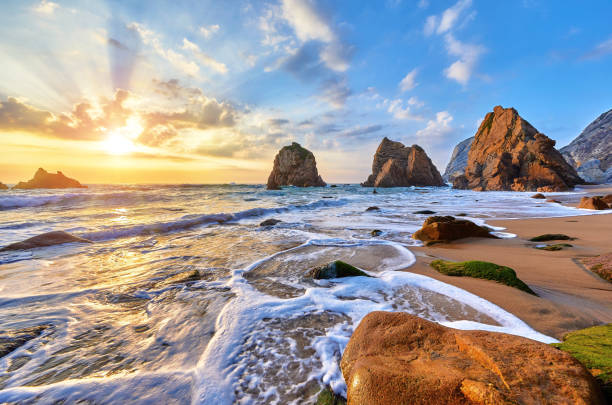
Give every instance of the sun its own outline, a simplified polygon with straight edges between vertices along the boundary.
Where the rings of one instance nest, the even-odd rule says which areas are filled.
[[[104,147],[107,153],[116,156],[125,155],[129,154],[135,150],[135,146],[131,139],[129,139],[119,134],[115,133],[110,133],[104,142]]]

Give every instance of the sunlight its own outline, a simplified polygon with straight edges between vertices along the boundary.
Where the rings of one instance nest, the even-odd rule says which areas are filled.
[[[130,154],[135,151],[136,146],[133,140],[137,138],[143,130],[143,128],[138,117],[130,117],[127,121],[125,126],[109,132],[107,137],[103,144],[104,150],[109,154],[117,156]]]

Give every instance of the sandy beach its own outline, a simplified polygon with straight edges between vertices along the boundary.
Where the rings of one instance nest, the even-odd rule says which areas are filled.
[[[490,225],[502,227],[518,237],[509,239],[491,239],[469,238],[446,244],[441,244],[425,247],[412,248],[417,256],[417,262],[408,271],[425,275],[462,288],[490,301],[519,317],[540,332],[559,338],[570,331],[604,323],[612,323],[612,285],[582,266],[577,259],[608,253],[611,249],[612,214],[599,214],[595,215],[554,218],[506,220],[488,221]],[[472,260],[488,261],[513,268],[519,277],[537,293],[538,297],[492,281],[463,277],[453,277],[440,274],[428,265],[435,259],[459,261]],[[537,244],[527,239],[545,233],[561,233],[577,239],[569,242],[574,246],[558,251],[544,251],[533,248]],[[587,187],[589,196],[611,193],[611,187]],[[550,196],[571,206],[577,204],[576,196],[554,196]]]

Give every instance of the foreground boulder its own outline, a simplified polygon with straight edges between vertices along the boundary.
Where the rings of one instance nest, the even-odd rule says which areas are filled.
[[[34,248],[45,247],[67,243],[71,243],[75,242],[82,243],[92,243],[91,241],[86,239],[75,236],[63,231],[54,231],[35,236],[23,241],[8,245],[0,249],[0,251],[25,250]]]
[[[603,197],[598,196],[588,197],[587,196],[581,198],[578,208],[596,210],[604,210],[609,209],[609,204],[605,201]]]
[[[294,141],[292,145],[283,147],[275,157],[272,171],[269,176],[267,184],[267,189],[272,190],[278,189],[282,186],[286,186],[290,185],[300,187],[324,187],[326,184],[318,173],[315,158],[312,152],[304,148]]]
[[[539,191],[544,192],[568,190],[584,182],[554,147],[555,141],[540,133],[519,115],[515,109],[496,106],[493,112],[488,113],[479,128],[471,145],[465,174],[456,178],[453,183],[455,188],[470,189],[480,191],[490,190],[525,191]]]
[[[372,312],[363,319],[353,334],[342,356],[341,367],[347,386],[347,402],[354,405],[423,404],[431,405],[443,404],[603,404],[604,400],[594,378],[580,362],[567,353],[545,344],[513,335],[482,331],[464,331],[448,328],[406,313],[388,312]]]
[[[431,216],[425,220],[422,228],[413,234],[413,238],[419,240],[428,242],[433,241],[449,241],[471,237],[498,238],[491,234],[489,228],[480,226],[468,220],[463,220],[457,219],[451,216]]]
[[[469,150],[472,143],[475,137],[471,137],[466,139],[455,146],[448,164],[443,175],[444,180],[452,183],[456,177],[463,175],[467,166]]]
[[[76,180],[71,178],[66,177],[63,173],[59,171],[54,174],[48,172],[41,168],[39,168],[32,179],[26,182],[20,182],[12,188],[17,189],[34,189],[47,188],[51,189],[66,188],[88,188]]]
[[[372,173],[365,182],[360,185],[366,187],[396,187],[419,186],[443,186],[445,183],[437,169],[425,152],[420,146],[414,145],[411,147],[406,147],[402,143],[392,141],[385,137],[379,146],[374,156],[372,168]]]
[[[608,183],[612,182],[612,109],[602,114],[585,128],[578,137],[573,140],[570,144],[560,149],[560,151],[566,160],[577,169],[579,175],[586,181],[596,183]]]
[[[339,260],[337,260],[326,265],[317,267],[309,271],[308,276],[314,279],[329,279],[359,276],[372,277],[363,271],[349,264]]]

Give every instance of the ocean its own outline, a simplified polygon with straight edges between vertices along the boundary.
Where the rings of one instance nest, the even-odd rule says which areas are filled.
[[[0,192],[0,247],[49,231],[62,230],[90,240],[92,244],[76,243],[27,251],[0,252],[0,331],[46,324],[43,334],[0,359],[0,403],[72,403],[257,404],[313,404],[320,389],[327,386],[340,394],[347,394],[338,361],[354,329],[365,315],[374,310],[405,311],[454,328],[502,331],[546,342],[554,342],[498,306],[458,288],[409,271],[416,258],[410,248],[421,244],[410,237],[428,215],[414,212],[430,209],[440,215],[461,215],[482,225],[493,219],[586,215],[590,212],[530,198],[533,193],[471,191],[423,187],[378,189],[378,194],[357,185],[320,188],[289,188],[270,192],[260,185],[94,185],[82,190],[25,190]],[[315,281],[305,276],[310,268],[336,260],[346,261],[374,276]],[[268,217],[283,221],[274,226],[259,226]],[[515,237],[498,227],[499,237]]]

